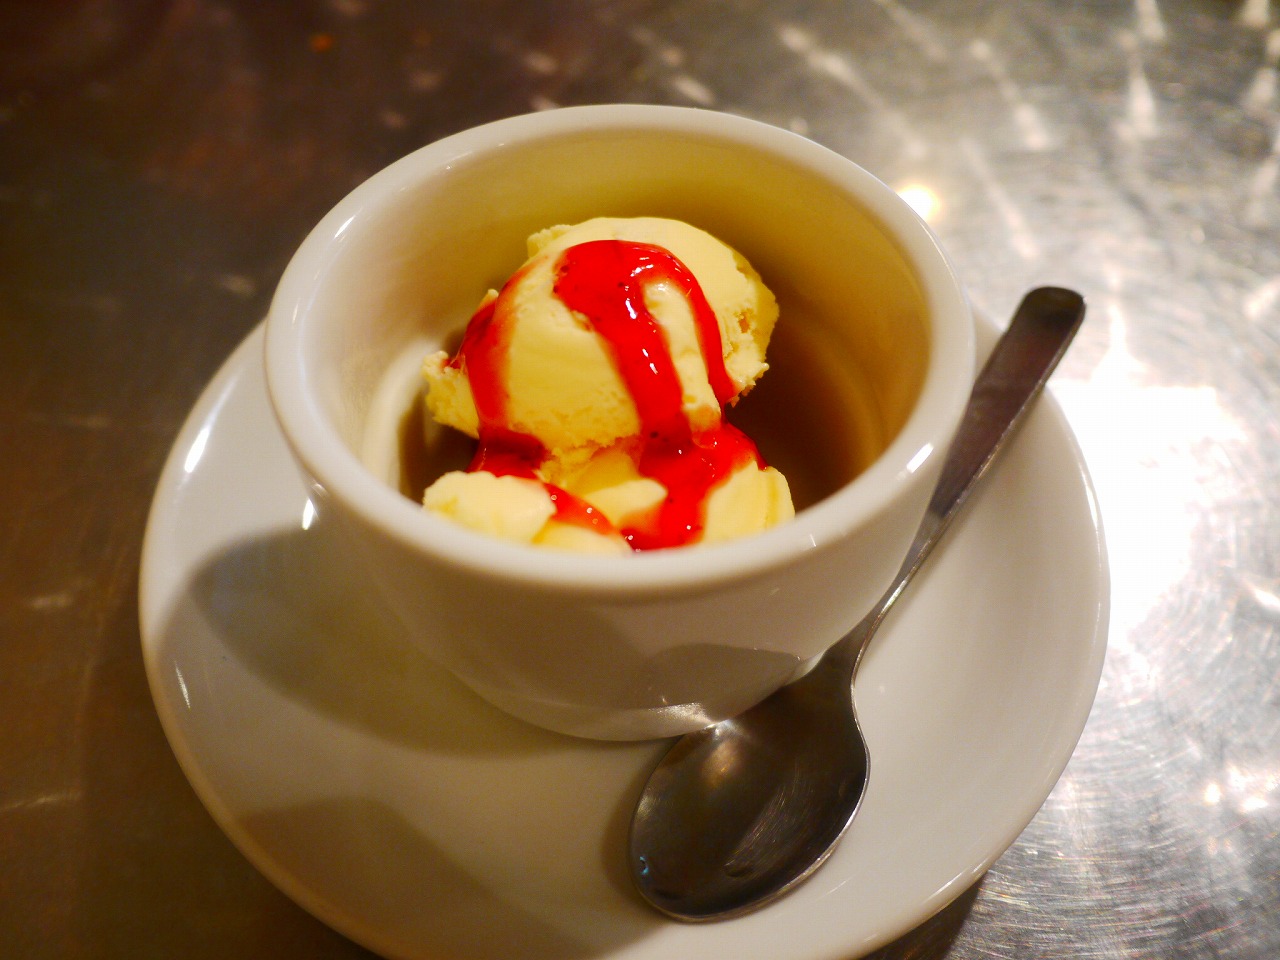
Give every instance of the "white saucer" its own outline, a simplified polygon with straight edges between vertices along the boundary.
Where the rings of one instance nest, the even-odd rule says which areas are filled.
[[[718,924],[690,926],[660,918],[632,893],[623,865],[629,811],[663,744],[598,744],[545,733],[500,715],[413,651],[367,598],[354,572],[314,516],[269,408],[263,381],[260,328],[233,354],[197,404],[170,455],[152,506],[140,574],[143,651],[157,711],[184,772],[222,829],[263,873],[307,910],[354,940],[393,958],[660,958],[708,956],[786,960],[848,958],[886,943],[922,922],[970,887],[1034,817],[1070,756],[1092,704],[1104,655],[1108,596],[1105,552],[1087,471],[1060,409],[1047,397],[873,646],[857,687],[859,712],[874,755],[870,790],[852,830],[822,871],[790,897],[754,915]]]

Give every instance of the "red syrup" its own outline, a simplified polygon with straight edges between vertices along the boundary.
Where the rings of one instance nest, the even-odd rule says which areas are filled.
[[[546,451],[537,438],[508,428],[507,410],[509,395],[504,385],[504,362],[509,349],[510,325],[501,306],[504,302],[500,296],[483,305],[471,318],[457,354],[449,361],[449,366],[463,369],[471,387],[478,416],[479,442],[467,472],[485,471],[496,475],[538,480],[537,470],[546,458]],[[607,518],[588,502],[552,484],[544,484],[551,498],[556,520],[589,528],[603,534],[616,532]],[[508,281],[508,286],[522,278],[522,270]]]
[[[638,471],[666,487],[667,497],[641,524],[618,531],[635,551],[684,545],[696,539],[703,529],[705,500],[710,490],[746,463],[764,464],[752,440],[722,420],[712,429],[694,432],[682,407],[683,392],[663,330],[645,304],[644,292],[649,284],[667,282],[678,289],[691,308],[708,380],[721,408],[736,394],[724,363],[720,332],[714,313],[692,273],[670,252],[655,245],[604,239],[576,245],[565,250],[557,263],[554,291],[566,306],[584,316],[606,343],[636,408],[641,430]],[[509,346],[510,327],[501,295],[476,312],[450,365],[465,369],[479,416],[479,447],[469,469],[534,479],[547,453],[536,438],[509,429],[504,369]],[[610,533],[613,525],[588,502],[548,483],[558,520]],[[507,284],[519,282],[519,272]]]

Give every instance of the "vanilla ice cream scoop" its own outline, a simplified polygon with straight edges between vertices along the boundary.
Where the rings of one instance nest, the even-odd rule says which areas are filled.
[[[503,336],[503,370],[496,374],[505,393],[504,418],[511,429],[536,438],[545,448],[567,454],[580,447],[599,448],[637,433],[640,427],[635,402],[605,341],[582,313],[576,311],[555,293],[560,256],[572,247],[591,241],[624,241],[654,246],[669,252],[693,277],[712,313],[720,345],[710,365],[723,364],[734,397],[749,388],[767,368],[764,355],[778,315],[776,300],[744,258],[707,233],[677,220],[654,218],[598,218],[570,227],[557,225],[529,238],[530,258],[491,301],[495,317],[490,334]],[[644,303],[666,340],[666,348],[679,379],[684,413],[697,430],[719,421],[722,405],[733,397],[717,397],[709,376],[693,307],[677,279],[661,273],[643,283]],[[468,372],[442,352],[427,360],[428,410],[437,421],[477,436],[478,420]]]
[[[428,411],[435,420],[478,438],[480,448],[468,472],[449,474],[427,490],[426,507],[494,535],[569,549],[645,549],[722,539],[762,529],[794,514],[785,479],[763,463],[753,443],[725,421],[722,413],[766,371],[765,352],[778,315],[776,300],[744,258],[709,234],[679,221],[654,218],[601,218],[540,231],[529,239],[529,258],[501,289],[486,294],[455,355],[439,352],[424,361]]]

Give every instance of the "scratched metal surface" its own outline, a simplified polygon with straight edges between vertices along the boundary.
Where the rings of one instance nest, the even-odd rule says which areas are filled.
[[[1055,383],[1094,474],[1109,539],[1114,591],[1109,653],[1095,710],[1071,765],[1034,823],[979,884],[937,918],[877,955],[884,958],[1280,957],[1280,428],[1280,10],[1263,0],[1135,0],[1131,3],[857,0],[853,2],[613,0],[591,3],[191,0],[70,0],[59,4],[0,3],[0,648],[0,941],[5,957],[359,957],[367,954],[306,915],[268,885],[217,831],[181,775],[157,724],[142,674],[135,603],[140,536],[162,459],[199,389],[261,315],[290,251],[324,211],[362,178],[415,146],[483,120],[558,105],[624,100],[694,105],[735,111],[799,131],[850,156],[917,200],[954,258],[980,310],[1002,318],[1026,287],[1053,281],[1087,293],[1091,318]]]

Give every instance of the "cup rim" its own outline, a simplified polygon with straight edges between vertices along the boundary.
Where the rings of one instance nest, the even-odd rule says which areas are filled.
[[[339,201],[310,232],[285,268],[268,311],[264,352],[269,398],[287,443],[303,468],[325,492],[383,535],[443,564],[494,580],[583,595],[612,596],[696,592],[786,566],[810,552],[829,549],[870,518],[892,507],[903,484],[924,466],[942,457],[971,386],[974,346],[973,313],[953,267],[930,228],[902,198],[852,160],[798,134],[750,118],[698,108],[635,104],[609,104],[558,108],[496,120],[426,144],[374,174]],[[917,402],[897,435],[868,468],[832,494],[796,513],[796,518],[759,533],[719,543],[611,556],[575,553],[504,541],[434,515],[378,478],[338,436],[312,392],[301,347],[308,303],[346,225],[370,206],[385,203],[432,171],[440,171],[476,153],[588,131],[618,133],[649,130],[744,145],[776,156],[838,185],[885,225],[916,274],[929,316],[956,315],[961,322],[930,325],[930,358]]]

